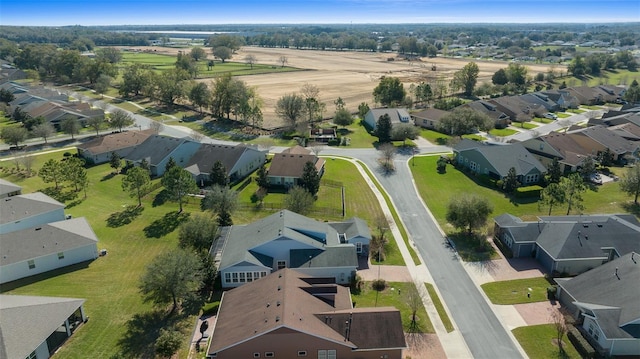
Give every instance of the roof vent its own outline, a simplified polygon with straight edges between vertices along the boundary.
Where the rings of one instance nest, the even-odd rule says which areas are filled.
[[[277,289],[279,292],[281,290],[281,286],[278,286]]]
[[[270,303],[269,302],[265,305],[268,307],[270,307]]]
[[[279,301],[277,301],[277,306],[280,306],[281,304],[281,302]]]
[[[38,227],[34,229],[36,230],[34,231],[39,231],[43,228],[40,227]]]
[[[280,316],[276,316],[276,317],[275,321],[278,322],[280,321]]]

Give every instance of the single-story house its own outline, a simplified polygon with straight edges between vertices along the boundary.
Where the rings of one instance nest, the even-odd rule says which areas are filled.
[[[450,112],[441,110],[434,108],[429,108],[418,112],[412,113],[411,116],[413,120],[415,125],[424,128],[433,130],[437,130],[439,128],[440,120]]]
[[[5,199],[3,198],[11,197],[16,195],[20,195],[22,191],[22,187],[18,185],[12,183],[6,180],[0,178],[0,199]]]
[[[594,156],[609,149],[613,157],[614,161],[620,161],[626,158],[634,158],[634,153],[637,153],[639,145],[635,142],[627,140],[613,131],[611,131],[603,126],[600,125],[568,131],[567,135],[572,137],[579,144],[589,153]]]
[[[556,103],[548,96],[540,92],[535,92],[527,94],[521,95],[520,94],[519,98],[524,101],[532,104],[538,106],[542,106],[547,110],[545,111],[554,112],[560,110],[560,106]]]
[[[216,257],[215,248],[222,248],[219,269],[223,288],[237,287],[263,277],[272,272],[285,268],[293,268],[310,275],[335,278],[337,283],[348,284],[358,268],[358,255],[367,256],[371,238],[371,234],[365,222],[358,218],[352,218],[344,222],[327,223],[314,220],[287,210],[283,210],[258,221],[245,225],[236,225],[221,228],[221,235],[212,246],[211,255]]]
[[[270,186],[284,187],[288,188],[297,185],[304,172],[304,168],[307,162],[312,162],[315,166],[316,170],[321,178],[324,173],[325,160],[315,155],[312,151],[300,146],[294,146],[274,155],[271,161],[271,164],[268,170],[267,177]]]
[[[501,110],[500,111],[496,105],[483,100],[479,100],[471,102],[460,106],[469,108],[474,111],[481,113],[487,116],[493,120],[495,128],[506,128],[511,122],[510,116]]]
[[[389,116],[391,120],[391,124],[406,123],[410,123],[411,117],[407,110],[403,108],[378,108],[376,109],[371,109],[366,113],[363,121],[364,121],[370,130],[375,131],[377,123],[381,116],[385,115],[385,114]]]
[[[65,220],[65,215],[64,211],[65,205],[40,192],[17,195],[0,199],[1,203],[0,208],[0,235],[33,227],[50,222]]]
[[[14,295],[0,295],[0,353],[0,358],[13,359],[11,358],[47,359],[88,319],[83,308],[85,299]]]
[[[604,93],[595,89],[591,87],[585,86],[577,86],[575,87],[569,87],[565,89],[569,94],[577,99],[580,105],[597,105],[605,103],[604,97]]]
[[[510,168],[515,168],[519,183],[525,185],[537,184],[543,177],[547,170],[540,162],[519,143],[504,145],[487,144],[480,142],[466,139],[462,139],[453,149],[456,163],[460,166],[467,168],[479,174],[487,175],[491,178],[497,180],[504,180],[507,176]]]
[[[266,152],[253,147],[248,146],[241,144],[233,146],[229,145],[201,144],[197,151],[191,157],[184,168],[191,173],[198,184],[202,185],[209,181],[210,172],[214,165],[218,160],[224,166],[227,171],[227,176],[232,183],[240,180],[249,175],[266,162]]]
[[[185,167],[188,163],[193,154],[197,151],[201,144],[190,140],[186,138],[180,138],[158,135],[151,135],[141,143],[135,145],[133,149],[124,157],[126,161],[130,162],[135,165],[139,165],[144,159],[149,165],[150,171],[152,176],[159,177],[163,175],[166,169],[166,165],[172,157],[179,167]]]
[[[103,135],[81,144],[77,146],[78,154],[89,163],[98,164],[109,162],[113,153],[117,154],[122,158],[126,157],[135,147],[143,142],[155,132],[151,129],[142,131],[127,131]]]
[[[610,357],[622,356],[640,358],[640,255],[636,252],[631,252],[601,266],[588,271],[570,279],[561,278],[557,279],[558,287],[557,296],[562,304],[570,310],[576,318],[583,335],[603,356]]]
[[[577,171],[578,168],[587,157],[596,155],[585,149],[584,144],[591,141],[590,147],[598,146],[600,145],[596,142],[587,138],[579,142],[573,136],[563,133],[552,132],[548,134],[520,142],[526,149],[540,161],[543,165],[548,166],[553,162],[554,158],[557,158],[561,168],[562,173],[566,174]]]
[[[640,222],[632,215],[621,214],[613,215],[548,216],[540,217],[538,221],[525,222],[518,218],[509,214],[504,214],[494,219],[494,236],[511,249],[514,257],[534,257],[551,274],[577,275],[631,252],[640,252]]]
[[[0,284],[1,284],[75,264],[96,259],[98,255],[97,243],[98,239],[85,218],[75,218],[45,224],[4,234],[0,238]]]
[[[299,271],[285,268],[264,278],[223,293],[212,337],[207,352],[207,358],[276,358],[291,359],[305,357],[324,359],[336,358],[369,359],[401,359],[406,345],[399,311],[395,307],[354,308],[348,286],[337,285],[333,277],[314,277]]]
[[[572,108],[574,109],[579,107],[580,103],[578,99],[574,96],[564,89],[557,90],[544,90],[539,92],[546,96],[557,104],[560,110],[564,110]]]
[[[517,96],[503,96],[486,101],[495,105],[498,111],[504,112],[512,122],[526,122],[532,120],[532,117],[539,116],[548,111],[541,105],[526,101]]]

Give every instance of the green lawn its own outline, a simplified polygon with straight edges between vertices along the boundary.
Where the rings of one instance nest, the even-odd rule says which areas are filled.
[[[209,78],[229,73],[234,76],[245,75],[262,74],[278,72],[283,72],[300,71],[300,69],[286,66],[284,67],[274,64],[264,64],[256,63],[252,66],[242,62],[233,62],[227,61],[225,62],[215,61],[215,65],[210,69],[207,68],[208,60],[200,60],[198,64],[199,71],[198,78]],[[147,65],[157,71],[163,71],[175,68],[176,56],[162,54],[141,52],[122,52],[122,60],[119,65],[123,68],[132,64],[140,64]]]
[[[496,128],[489,130],[489,133],[495,136],[503,137],[512,135],[518,133],[518,131],[511,129],[507,128],[503,129],[494,129]],[[516,126],[520,126],[518,125],[513,125]]]
[[[487,198],[495,206],[490,218],[506,213],[510,213],[525,220],[535,220],[538,215],[548,215],[548,208],[538,208],[537,199],[523,198],[510,198],[498,190],[478,184],[471,178],[451,165],[447,165],[446,173],[440,175],[436,170],[436,163],[439,156],[421,156],[415,158],[415,166],[411,166],[412,173],[421,196],[443,229],[450,234],[456,233],[455,229],[446,222],[446,216],[447,206],[451,198],[466,193],[473,193]],[[618,183],[610,182],[593,188],[597,191],[589,190],[583,194],[585,210],[584,214],[597,213],[626,213],[631,211],[632,199],[620,190]],[[553,208],[552,215],[566,215],[566,205]],[[627,168],[612,168],[619,177],[625,172]],[[639,212],[632,208],[635,214]]]
[[[153,350],[153,333],[168,323],[160,317],[151,314],[158,308],[148,303],[143,303],[138,288],[138,280],[146,265],[157,255],[177,248],[176,232],[172,230],[181,218],[174,216],[178,208],[176,203],[153,204],[155,192],[144,198],[142,209],[129,217],[125,215],[126,206],[136,206],[136,201],[120,189],[122,175],[111,176],[111,168],[106,164],[88,169],[90,184],[86,200],[82,195],[67,201],[66,213],[78,217],[88,215],[87,219],[99,239],[98,247],[107,249],[109,254],[92,262],[44,274],[14,283],[10,287],[4,286],[2,292],[12,294],[56,296],[86,298],[85,309],[91,320],[85,325],[62,347],[58,356],[66,358],[108,357],[119,351],[119,342],[133,346],[138,354],[148,353]],[[47,188],[37,176],[23,180],[18,175],[10,175],[3,169],[1,177],[23,186],[23,193],[29,193]],[[179,357],[186,357],[187,337],[190,333],[193,317],[177,317],[179,327],[183,329],[185,339]],[[63,151],[36,158],[34,167],[38,168],[46,158],[62,159]],[[191,201],[185,208],[186,214],[199,211],[197,201]],[[137,337],[127,336],[128,328],[137,330],[141,329],[148,334]],[[127,325],[140,322],[131,320],[137,315],[145,324],[145,328]],[[0,162],[1,167],[13,166],[12,162]]]
[[[354,148],[373,148],[375,143],[377,142],[378,138],[370,134],[367,130],[366,126],[360,120],[356,118],[353,124],[346,127],[338,127],[337,132],[339,135],[348,137],[350,139],[350,143],[349,147]]]
[[[600,110],[604,108],[600,106],[598,106],[582,105],[580,107],[581,109],[594,110]]]
[[[422,333],[435,333],[433,326],[427,314],[423,304],[420,302],[417,312],[416,326],[412,326],[412,312],[408,295],[411,291],[415,295],[419,295],[415,286],[412,282],[387,282],[386,288],[382,291],[378,292],[371,288],[371,282],[365,282],[364,289],[358,293],[358,290],[352,290],[352,300],[355,304],[355,308],[364,307],[376,307],[392,306],[400,310],[402,319],[403,327],[405,332]],[[376,303],[376,294],[377,296],[377,306]]]
[[[536,122],[545,124],[552,123],[554,120],[549,119],[545,118],[534,117],[533,120],[534,121]],[[560,117],[559,115],[558,117]],[[567,115],[566,117],[568,117]]]
[[[539,125],[534,123],[528,122],[524,122],[522,123],[521,123],[513,125],[515,127],[527,129],[534,129],[538,127],[539,127]]]
[[[561,353],[556,342],[556,331],[553,324],[536,325],[516,328],[511,331],[527,354],[530,359],[581,359],[580,355],[565,335],[562,341],[563,352]]]
[[[532,278],[493,282],[482,284],[481,286],[485,293],[493,304],[506,305],[548,301],[546,289],[553,285],[543,277],[536,278]],[[530,297],[527,296],[530,292]]]
[[[433,285],[429,283],[425,283],[428,293],[432,301],[445,328],[448,333],[454,331],[454,328],[446,311]]]
[[[576,114],[580,114],[586,112],[586,110],[578,109],[567,109],[566,112],[569,113]]]
[[[567,118],[571,116],[571,114],[565,113],[557,113],[555,114],[559,117],[557,118]]]
[[[420,136],[425,139],[434,144],[441,145],[446,145],[449,140],[452,139],[450,135],[445,134],[432,130],[424,129],[420,129]],[[483,141],[487,139],[486,137],[480,135],[474,134],[467,134],[460,136],[463,138],[479,141]]]

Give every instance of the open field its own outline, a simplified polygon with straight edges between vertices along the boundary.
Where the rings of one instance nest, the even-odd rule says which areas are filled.
[[[382,76],[391,76],[399,78],[405,85],[406,90],[413,83],[424,81],[433,83],[438,79],[443,79],[448,83],[454,72],[460,69],[471,60],[465,59],[441,58],[424,58],[420,61],[407,61],[396,58],[396,54],[371,52],[343,52],[252,47],[242,47],[229,61],[243,62],[246,55],[251,54],[255,56],[258,64],[270,66],[278,65],[280,56],[287,56],[287,65],[295,68],[309,70],[293,72],[240,76],[248,85],[256,87],[258,93],[264,102],[263,110],[265,127],[277,127],[282,124],[275,114],[274,110],[277,100],[283,95],[298,92],[303,85],[307,83],[317,86],[320,90],[319,99],[328,105],[324,114],[327,118],[334,110],[333,102],[340,96],[344,100],[348,109],[355,113],[360,102],[365,102],[374,107],[372,92]],[[491,76],[498,70],[507,67],[507,62],[474,60],[480,68],[479,83],[491,80]],[[530,73],[547,72],[551,67],[558,71],[565,71],[563,65],[527,64]],[[158,54],[175,54],[181,49],[157,47],[140,48],[141,50],[148,49]],[[437,71],[431,70],[432,65],[436,65]],[[394,57],[394,61],[386,60]]]

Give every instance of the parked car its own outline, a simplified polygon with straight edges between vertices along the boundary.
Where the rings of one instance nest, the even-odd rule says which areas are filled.
[[[600,174],[594,173],[589,176],[589,181],[595,184],[601,184],[603,183]]]
[[[542,116],[544,116],[544,118],[555,120],[558,118],[556,114],[552,113],[546,113]]]

